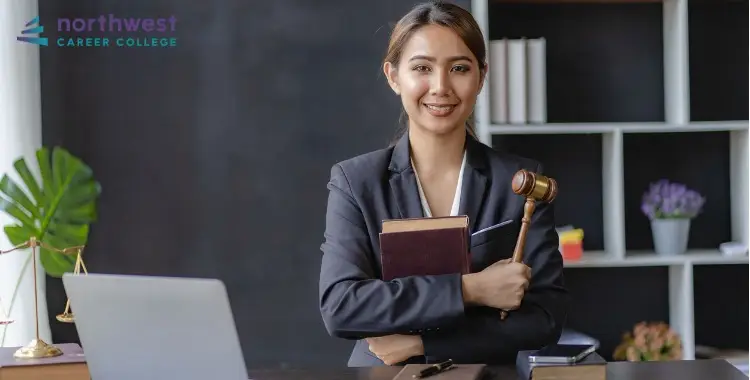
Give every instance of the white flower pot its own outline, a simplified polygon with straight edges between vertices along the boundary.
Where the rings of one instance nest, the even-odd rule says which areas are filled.
[[[654,247],[657,254],[662,255],[678,255],[686,252],[688,243],[691,219],[686,218],[682,219],[655,219],[651,221],[651,225],[653,238]]]

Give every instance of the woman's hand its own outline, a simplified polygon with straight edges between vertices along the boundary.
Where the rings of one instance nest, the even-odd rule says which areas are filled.
[[[424,349],[422,340],[419,335],[389,335],[387,336],[366,338],[369,345],[369,350],[373,353],[387,365],[394,365],[404,361],[414,356],[419,356],[424,354]]]
[[[495,263],[480,272],[462,276],[464,301],[468,304],[478,304],[509,311],[517,309],[528,287],[531,274],[531,269],[523,263],[515,263],[508,258]]]

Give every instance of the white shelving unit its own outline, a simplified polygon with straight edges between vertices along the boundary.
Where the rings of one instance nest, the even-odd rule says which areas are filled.
[[[561,134],[602,134],[603,215],[604,251],[585,252],[582,260],[565,263],[566,267],[577,268],[669,266],[669,296],[670,324],[683,338],[685,359],[695,359],[693,284],[693,269],[695,265],[737,264],[748,265],[748,256],[735,257],[723,255],[717,250],[690,251],[684,255],[670,257],[658,256],[652,252],[630,251],[626,247],[623,173],[624,169],[623,137],[627,134],[658,133],[694,133],[716,131],[729,131],[730,139],[731,234],[732,240],[749,244],[750,225],[748,221],[750,188],[748,177],[748,120],[736,120],[709,122],[692,122],[690,118],[690,96],[688,42],[688,0],[663,0],[663,42],[665,123],[592,123],[525,125],[497,125],[491,123],[489,78],[477,102],[475,122],[477,133],[484,143],[491,145],[493,135]],[[489,46],[490,15],[489,6],[493,0],[472,0],[472,12],[485,36],[485,46]],[[544,7],[543,1],[536,6]]]

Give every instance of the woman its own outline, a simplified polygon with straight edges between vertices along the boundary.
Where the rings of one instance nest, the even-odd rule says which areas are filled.
[[[386,282],[380,279],[379,235],[382,220],[428,216],[469,215],[472,233],[508,220],[521,221],[524,199],[511,191],[511,176],[521,168],[540,173],[542,168],[537,162],[491,149],[477,141],[467,123],[487,73],[486,54],[481,31],[468,11],[448,3],[425,3],[414,8],[394,27],[383,68],[391,88],[400,97],[408,119],[407,128],[392,146],[336,163],[331,171],[320,281],[320,309],[326,328],[332,336],[357,341],[348,366],[364,366],[435,362],[450,358],[459,363],[513,363],[518,350],[539,348],[558,341],[566,315],[567,294],[563,281],[563,268],[551,205],[538,204],[527,237],[524,264],[509,262],[512,252],[493,248],[493,240],[508,239],[508,231],[497,229],[472,238],[471,250],[473,273],[465,275],[415,276]],[[499,319],[500,310],[511,311],[505,320]]]

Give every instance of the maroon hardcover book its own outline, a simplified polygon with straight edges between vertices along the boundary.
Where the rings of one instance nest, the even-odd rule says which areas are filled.
[[[382,271],[382,279],[386,281],[410,276],[427,275],[439,275],[453,273],[467,274],[470,270],[470,259],[468,245],[469,237],[468,216],[451,216],[447,217],[413,218],[388,220],[383,222],[382,231],[379,236],[380,240]]]

